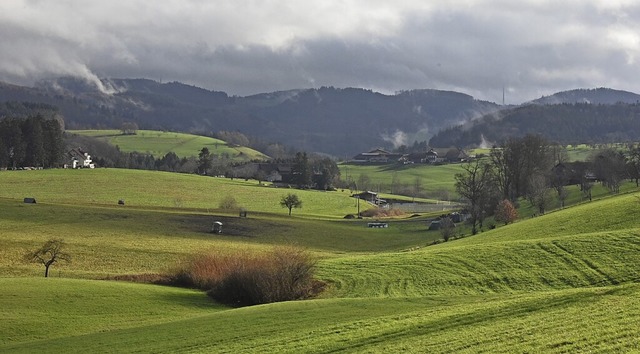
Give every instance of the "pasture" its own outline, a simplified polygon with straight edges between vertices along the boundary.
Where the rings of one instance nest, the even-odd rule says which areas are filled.
[[[138,130],[135,135],[124,135],[118,130],[68,130],[67,133],[89,136],[94,137],[107,142],[112,145],[117,146],[124,152],[134,152],[146,153],[152,155],[156,158],[160,158],[170,152],[173,152],[180,157],[197,157],[202,148],[207,147],[212,155],[225,156],[234,160],[243,161],[248,161],[258,159],[267,159],[267,156],[250,148],[241,146],[231,146],[224,141],[213,138],[183,133],[146,130]]]
[[[255,182],[156,172],[100,169],[96,170],[0,171],[0,306],[0,352],[68,352],[69,348],[82,352],[333,352],[607,352],[640,350],[637,319],[640,314],[640,228],[634,216],[640,212],[637,192],[630,187],[628,193],[582,204],[450,242],[430,246],[440,233],[427,231],[425,218],[393,218],[388,229],[367,229],[365,220],[343,220],[342,216],[356,207],[347,192],[294,191],[306,203],[290,217],[276,202],[283,190],[262,186]],[[199,252],[262,251],[279,244],[294,244],[306,247],[318,257],[318,275],[329,287],[319,298],[235,309],[218,305],[198,291],[153,285],[100,280],[114,275],[162,273],[187,256]],[[65,238],[74,261],[52,267],[52,278],[42,278],[42,265],[22,263],[21,254],[52,237]],[[239,218],[235,212],[216,209],[218,200],[230,194],[249,210],[249,218]],[[207,233],[213,219],[223,220],[225,231],[221,236]],[[23,204],[22,197],[34,196],[39,204]],[[116,205],[118,199],[128,200],[125,206]]]
[[[341,173],[341,179],[348,182],[352,181],[361,184],[363,178],[368,181],[365,185],[358,185],[358,189],[386,193],[398,194],[402,190],[412,195],[417,184],[419,193],[433,199],[447,200],[454,197],[455,189],[454,174],[462,172],[462,164],[429,165],[425,164],[402,165],[396,164],[372,165],[363,165],[343,163],[338,165]]]
[[[295,190],[287,188],[276,188],[261,184],[254,180],[234,179],[206,177],[190,174],[120,169],[97,169],[89,170],[54,169],[33,171],[8,171],[0,174],[0,184],[12,188],[4,188],[0,192],[0,197],[19,199],[29,196],[35,198],[39,202],[62,204],[89,204],[110,206],[117,204],[118,200],[124,199],[127,207],[142,208],[165,208],[181,210],[197,210],[202,212],[217,209],[224,198],[233,196],[239,207],[245,207],[251,212],[269,212],[277,214],[286,212],[279,204],[280,198],[288,193],[296,193],[303,201],[302,208],[294,210],[293,215],[299,215],[332,218],[339,218],[357,211],[354,199],[349,197],[349,191],[330,192],[311,190]]]

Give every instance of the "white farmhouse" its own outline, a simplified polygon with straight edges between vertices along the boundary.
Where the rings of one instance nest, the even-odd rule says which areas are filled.
[[[65,167],[76,169],[79,168],[88,168],[92,169],[95,168],[95,164],[93,163],[89,154],[83,151],[79,148],[70,150],[68,154],[70,160],[70,164],[65,164]]]

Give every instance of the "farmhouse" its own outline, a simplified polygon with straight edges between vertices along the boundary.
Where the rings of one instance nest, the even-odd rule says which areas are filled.
[[[465,161],[470,158],[462,149],[456,148],[438,149],[440,148],[430,148],[429,150],[420,152],[414,152],[407,154],[392,153],[381,149],[375,149],[368,152],[364,152],[357,155],[352,158],[351,162],[356,163],[367,163],[371,164],[378,163],[392,163],[399,162],[405,164],[418,164],[457,163]]]
[[[352,162],[357,163],[382,163],[397,162],[402,156],[402,154],[394,153],[389,152],[379,148],[370,151],[361,153],[357,155],[352,158]]]
[[[258,163],[258,174],[265,176],[264,180],[271,182],[288,182],[291,178],[292,172],[292,168],[291,164],[273,163]]]
[[[578,185],[584,182],[596,182],[597,179],[594,173],[590,171],[587,163],[580,161],[570,162],[559,163],[554,166],[551,171],[551,176],[553,179],[553,183],[557,185]]]
[[[364,191],[364,192],[353,194],[352,197],[368,202],[372,204],[379,205],[386,204],[386,200],[379,198],[378,193],[370,191]]]
[[[93,163],[90,155],[79,148],[70,150],[67,154],[69,164],[65,164],[65,168],[71,168],[75,169],[80,168],[91,168],[91,169],[95,168],[95,164]]]
[[[437,148],[432,148],[425,153],[425,159],[421,162],[434,163],[456,163],[463,162],[469,159],[469,157],[462,149],[456,148],[441,149]]]
[[[232,175],[241,178],[255,178],[264,181],[277,183],[281,181],[285,183],[291,181],[292,171],[292,165],[285,163],[248,163],[233,167],[232,170]]]

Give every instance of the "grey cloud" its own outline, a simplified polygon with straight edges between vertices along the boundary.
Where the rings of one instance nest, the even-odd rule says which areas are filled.
[[[239,95],[318,86],[363,87],[386,93],[404,89],[431,88],[462,91],[478,98],[500,102],[504,86],[508,103],[517,103],[571,88],[606,86],[638,92],[640,49],[640,5],[597,1],[538,2],[495,0],[460,2],[408,2],[391,6],[386,2],[313,3],[315,16],[293,1],[277,1],[268,3],[175,1],[150,4],[142,1],[78,2],[68,0],[57,2],[15,2],[0,5],[0,31],[5,39],[0,44],[0,80],[27,84],[42,77],[75,74],[95,81],[96,77],[146,77],[158,80],[174,80]]]

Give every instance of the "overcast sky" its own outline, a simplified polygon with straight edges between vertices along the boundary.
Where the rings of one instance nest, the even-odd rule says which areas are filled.
[[[317,1],[281,0],[99,0],[1,0],[0,5],[0,80],[20,84],[31,84],[38,79],[71,74],[85,77],[148,78],[160,81],[178,81],[236,95],[325,86],[344,87],[361,87],[388,94],[398,90],[428,88],[460,91],[478,98],[501,103],[504,86],[507,103],[519,103],[567,89],[609,87],[640,93],[640,1],[632,0],[484,0],[450,1],[327,0]]]

